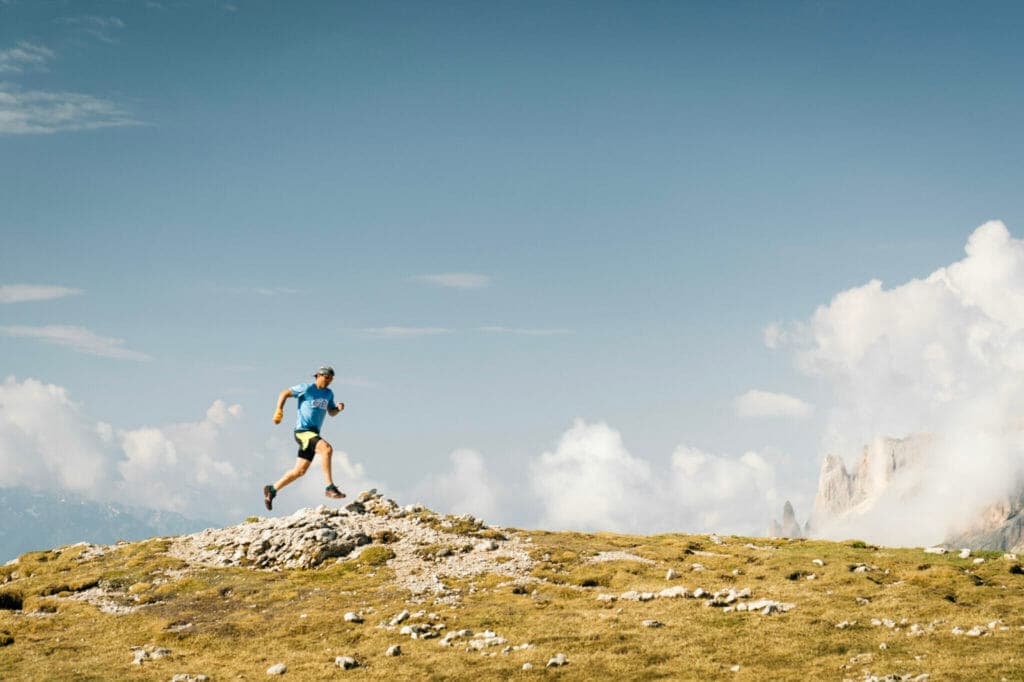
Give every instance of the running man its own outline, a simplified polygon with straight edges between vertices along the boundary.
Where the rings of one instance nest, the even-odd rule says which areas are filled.
[[[344,403],[334,403],[334,394],[328,387],[336,374],[331,366],[322,366],[315,372],[315,382],[299,384],[281,392],[273,419],[274,424],[282,422],[285,402],[290,396],[298,399],[297,416],[294,437],[298,445],[298,457],[294,468],[285,473],[276,484],[265,486],[263,490],[266,509],[271,510],[273,501],[279,490],[305,474],[316,454],[321,455],[321,462],[327,483],[325,494],[328,498],[339,499],[346,497],[333,482],[331,461],[333,449],[330,443],[320,437],[320,431],[326,415],[337,416],[344,408]]]

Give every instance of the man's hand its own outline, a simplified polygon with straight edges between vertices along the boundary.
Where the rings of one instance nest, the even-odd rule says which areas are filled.
[[[336,406],[336,409],[339,413],[344,410],[344,406],[345,407],[343,402],[338,402]]]
[[[274,414],[273,419],[274,424],[278,424],[282,421],[283,417],[283,409],[277,409]]]

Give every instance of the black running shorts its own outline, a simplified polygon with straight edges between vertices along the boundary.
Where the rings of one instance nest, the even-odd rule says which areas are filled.
[[[296,431],[294,434],[295,441],[299,446],[298,453],[298,457],[310,461],[314,460],[316,446],[321,439],[318,433],[314,431]]]

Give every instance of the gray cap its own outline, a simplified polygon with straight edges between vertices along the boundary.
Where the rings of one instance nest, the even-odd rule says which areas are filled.
[[[314,376],[323,375],[333,377],[335,376],[335,370],[330,366],[325,365],[318,368]]]

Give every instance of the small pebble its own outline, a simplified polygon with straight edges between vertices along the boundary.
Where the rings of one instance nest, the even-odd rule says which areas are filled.
[[[386,656],[400,656],[402,654],[400,645],[391,645],[386,651]]]
[[[268,668],[266,672],[267,675],[283,675],[287,670],[287,666],[283,663],[279,663]]]

